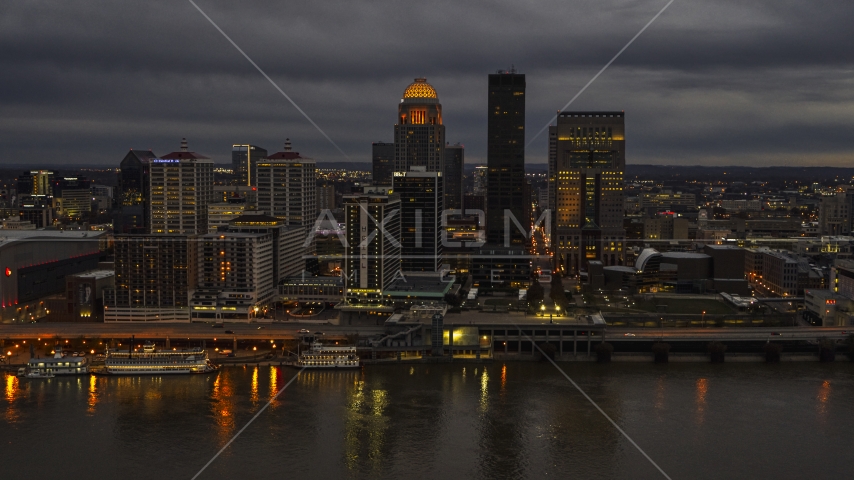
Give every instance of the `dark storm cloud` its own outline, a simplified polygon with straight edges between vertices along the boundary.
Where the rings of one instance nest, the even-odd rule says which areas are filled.
[[[200,0],[196,2],[355,160],[369,161],[370,141],[391,140],[399,95],[414,76],[425,76],[437,88],[443,107],[448,141],[465,143],[469,162],[485,160],[486,74],[514,63],[528,77],[527,125],[532,136],[665,4],[665,0],[547,1],[296,2]],[[188,136],[193,149],[227,162],[231,143],[248,141],[275,150],[290,136],[298,150],[320,160],[342,160],[339,153],[187,2],[24,2],[0,4],[0,163],[117,163],[128,147],[151,148],[161,154],[175,149],[181,136]],[[849,132],[854,121],[852,10],[848,2],[718,1],[677,1],[571,106],[575,110],[626,110],[628,159],[632,163],[783,164],[843,164],[853,158]],[[528,150],[528,161],[543,162],[547,151],[543,135]]]

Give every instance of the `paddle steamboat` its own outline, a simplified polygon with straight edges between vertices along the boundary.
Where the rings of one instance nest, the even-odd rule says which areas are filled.
[[[178,350],[157,350],[153,344],[147,343],[142,346],[141,351],[130,348],[126,350],[112,349],[107,349],[104,367],[99,373],[114,375],[148,375],[206,373],[215,371],[218,367],[209,360],[206,349],[200,348],[194,348]]]

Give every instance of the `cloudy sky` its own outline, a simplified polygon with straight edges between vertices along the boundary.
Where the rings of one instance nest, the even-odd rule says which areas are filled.
[[[466,144],[467,163],[485,162],[487,74],[512,65],[527,76],[527,131],[530,138],[666,4],[667,0],[355,1],[194,0],[354,161],[369,161],[371,141],[391,141],[399,98],[414,77],[423,76],[437,89],[443,109],[447,140]],[[0,164],[117,164],[129,148],[149,149],[161,154],[177,149],[181,137],[188,137],[191,148],[224,163],[230,160],[230,144],[245,141],[277,151],[289,136],[295,149],[322,162],[347,160],[186,0],[140,2],[3,0],[0,11]],[[796,1],[774,0],[676,0],[570,108],[580,110],[626,110],[628,163],[731,165],[854,165],[854,7],[849,0]],[[527,150],[528,163],[543,163],[546,157],[546,138],[543,134]]]

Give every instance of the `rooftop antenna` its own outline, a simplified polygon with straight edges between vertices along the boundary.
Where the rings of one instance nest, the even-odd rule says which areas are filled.
[[[182,138],[181,145],[181,150],[182,152],[186,152],[188,151],[188,147],[187,140],[186,138]]]
[[[286,138],[284,149],[285,152],[289,152],[293,150],[292,149],[291,142],[289,138]]]

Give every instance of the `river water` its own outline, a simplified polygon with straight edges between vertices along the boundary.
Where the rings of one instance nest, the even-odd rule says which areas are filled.
[[[549,363],[497,363],[482,365],[416,365],[370,366],[351,372],[304,371],[198,478],[529,478],[632,479],[664,477]],[[600,364],[575,363],[560,365],[673,479],[849,478],[854,464],[854,364]],[[5,376],[0,423],[0,478],[53,478],[190,479],[298,372],[294,368],[230,367],[207,376],[145,377],[70,377],[30,381]]]

